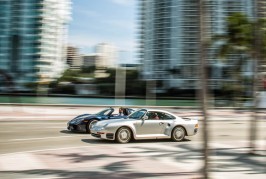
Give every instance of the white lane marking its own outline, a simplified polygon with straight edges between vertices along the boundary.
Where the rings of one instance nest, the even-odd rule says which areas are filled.
[[[60,125],[68,123],[66,121],[58,122],[47,122],[49,121],[45,122],[39,122],[41,121],[32,122],[26,122],[14,121],[16,122],[12,121],[12,123],[1,123],[1,125],[12,125],[10,124],[15,125],[19,125],[21,124],[26,125],[30,124],[30,125],[34,124],[39,125],[39,124],[52,125],[56,124]],[[4,122],[8,122],[10,121],[6,121]]]
[[[60,127],[34,127],[34,129],[33,129],[29,127],[27,128],[23,127],[23,129],[19,128],[22,130],[20,131],[16,130],[10,131],[0,131],[0,133],[9,133],[24,132],[26,128],[27,129],[30,129],[30,131],[38,131],[50,129],[56,129],[67,130],[67,129]]]
[[[59,127],[39,127],[42,129],[58,129],[67,130],[65,128]]]
[[[0,133],[14,133],[18,131],[16,131],[0,131]]]
[[[66,116],[61,116],[63,115],[58,116],[48,115],[43,115],[41,116],[4,116],[0,117],[0,120],[7,119],[27,119],[42,118],[71,118],[71,119],[75,117],[75,116],[70,115]]]
[[[88,138],[88,135],[75,135],[71,136],[65,136],[51,137],[36,138],[32,138],[20,139],[15,139],[7,140],[11,142],[17,141],[21,141],[36,140],[42,140],[47,139],[62,138],[74,137],[78,137],[87,136]]]
[[[58,125],[57,127],[59,127],[60,125],[62,129],[63,128],[62,125],[66,126],[67,123],[53,123],[55,124],[49,123],[51,124],[45,123],[33,123],[28,125],[36,125],[38,126],[26,126],[22,128],[32,128],[30,129],[39,128],[49,128],[56,127],[56,126],[53,125]],[[4,125],[13,125],[12,127],[17,128],[18,128],[18,127],[22,129],[20,125],[27,125],[27,123],[17,123],[15,124],[11,123],[11,124],[9,123],[7,124]],[[46,125],[45,127],[39,126],[40,125]],[[1,123],[1,126],[3,126],[4,124]],[[48,126],[50,125],[51,127]]]
[[[35,127],[33,128],[29,126],[26,127],[32,129],[30,130],[34,130],[37,129],[35,130],[46,129],[58,129],[67,130],[67,129],[61,126],[59,127],[54,126],[52,127]]]
[[[16,152],[10,153],[0,154],[0,157],[5,156],[13,155],[18,154],[30,153],[43,152],[48,151],[63,150],[71,149],[84,148],[91,148],[92,146],[92,145],[88,145],[90,146],[80,146],[70,147],[58,148],[50,149],[34,150],[24,151],[20,152]],[[106,146],[103,144],[101,145],[100,143],[100,145],[96,143],[98,147],[99,146]],[[96,145],[93,145],[93,147],[94,146]]]
[[[31,154],[23,153],[19,153],[17,154],[11,155],[1,156],[0,164],[2,172],[3,171],[9,171],[26,170],[41,169],[46,168],[46,165]]]

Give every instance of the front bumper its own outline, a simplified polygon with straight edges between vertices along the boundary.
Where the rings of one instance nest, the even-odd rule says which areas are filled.
[[[198,128],[195,128],[194,131],[194,135],[197,134],[198,130]]]
[[[76,132],[86,132],[86,125],[79,124],[69,123],[67,124],[67,128],[69,131]]]
[[[94,127],[96,128],[92,128],[91,130],[91,134],[93,137],[109,140],[115,140],[115,135],[114,133],[107,130],[105,130],[100,128]]]

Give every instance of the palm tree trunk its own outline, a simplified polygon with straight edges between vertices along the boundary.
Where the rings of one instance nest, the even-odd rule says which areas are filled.
[[[258,57],[255,57],[253,67],[253,104],[252,113],[252,117],[250,121],[250,152],[251,154],[255,154],[256,150],[256,146],[257,130],[257,114],[258,102],[258,98],[257,77],[257,60],[256,58]]]
[[[258,11],[257,13],[258,8],[258,4],[257,0],[254,0],[254,13],[256,21],[254,28],[254,45],[253,47],[254,51],[253,62],[254,60],[253,69],[253,100],[252,117],[250,123],[250,139],[249,137],[250,143],[250,152],[251,154],[255,154],[256,150],[256,146],[257,130],[257,111],[259,102],[258,99],[258,64],[260,60],[260,53],[261,45],[260,30],[258,22]]]
[[[200,24],[200,59],[201,63],[200,68],[201,86],[201,90],[200,94],[201,98],[201,105],[204,119],[203,120],[203,149],[204,159],[203,176],[205,179],[209,178],[209,156],[208,137],[208,110],[207,105],[208,101],[207,96],[207,76],[206,71],[207,73],[206,57],[206,53],[207,45],[205,33],[205,15],[204,4],[204,0],[200,0],[199,2]]]

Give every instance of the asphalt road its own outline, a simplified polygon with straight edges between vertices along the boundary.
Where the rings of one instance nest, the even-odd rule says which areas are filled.
[[[66,130],[66,123],[74,116],[73,111],[74,110],[78,113],[83,112],[83,109],[78,110],[74,109],[65,110],[65,108],[51,108],[44,110],[40,108],[30,108],[24,107],[23,112],[17,109],[7,110],[0,110],[1,117],[0,118],[0,178],[113,178],[177,178],[200,178],[203,164],[202,157],[202,148],[203,144],[202,139],[202,122],[200,122],[200,128],[199,133],[195,136],[187,137],[185,142],[173,142],[170,140],[143,140],[131,142],[128,144],[118,144],[112,141],[107,141],[95,138],[87,134],[79,133],[72,133]],[[213,178],[234,178],[238,177],[247,178],[265,178],[266,170],[265,164],[266,158],[266,122],[264,115],[258,120],[257,142],[257,155],[249,155],[248,150],[249,120],[250,114],[236,113],[228,115],[228,112],[220,112],[210,117],[209,127],[210,143],[210,164],[211,168],[210,173]]]
[[[97,145],[99,142],[108,145],[116,145],[115,142],[106,142],[95,138],[88,134],[80,133],[73,133],[66,130],[66,124],[68,120],[40,120],[36,121],[32,120],[27,120],[23,120],[1,121],[0,126],[0,145],[1,143],[0,153],[3,154],[15,152],[49,149],[61,148],[66,147],[81,147],[88,146],[88,142],[91,145]],[[213,121],[209,122],[210,136],[210,142],[226,142],[228,141],[233,142],[244,141],[248,139],[249,133],[249,121],[230,121],[226,120],[224,121]],[[264,140],[266,135],[266,122],[262,121],[259,121],[258,126],[258,140]],[[196,142],[202,141],[202,122],[200,122],[200,129],[198,134],[194,136],[186,137],[191,143]],[[152,140],[157,143],[163,142],[164,143],[168,140],[161,139],[163,140]],[[145,139],[140,142],[145,144]],[[173,144],[169,140],[169,145]]]

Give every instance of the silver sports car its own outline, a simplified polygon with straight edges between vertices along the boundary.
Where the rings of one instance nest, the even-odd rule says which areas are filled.
[[[181,141],[187,136],[191,136],[196,134],[198,130],[198,120],[186,118],[182,118],[175,115],[169,112],[162,110],[140,109],[129,115],[127,119],[118,119],[102,121],[97,122],[91,129],[92,136],[99,138],[110,140],[115,140],[120,143],[126,143],[133,139],[149,139],[170,138],[174,141]]]

